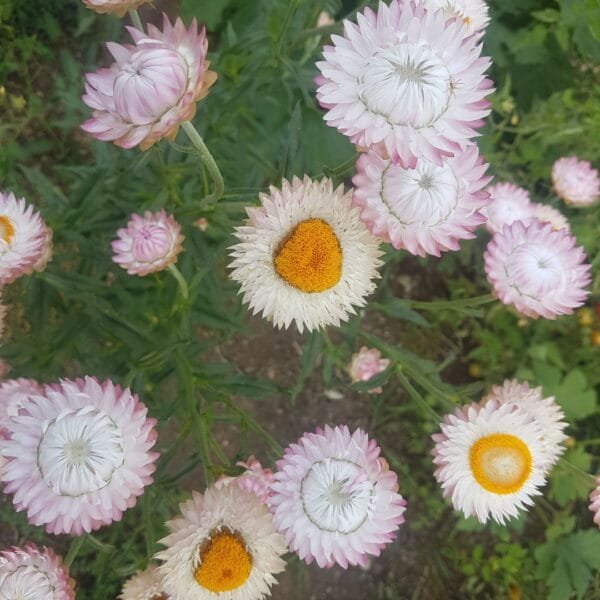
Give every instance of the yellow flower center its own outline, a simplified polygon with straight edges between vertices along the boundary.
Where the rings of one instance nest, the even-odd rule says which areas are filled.
[[[15,230],[11,220],[5,216],[0,216],[0,237],[5,243],[10,244],[15,233]]]
[[[303,292],[310,293],[322,292],[336,285],[340,279],[342,270],[342,253],[339,241],[330,225],[321,219],[311,219],[300,222],[281,243],[274,256],[274,263],[277,274],[287,283]]]
[[[252,567],[252,558],[245,546],[241,537],[227,528],[223,529],[211,536],[207,543],[200,548],[200,563],[194,573],[194,578],[199,585],[213,592],[223,592],[235,589],[242,585],[249,577]]]
[[[526,444],[516,436],[508,434],[492,434],[478,439],[471,447],[469,453],[470,468],[476,481],[487,491],[498,494],[509,494],[518,491],[530,477],[532,462],[531,454]]]

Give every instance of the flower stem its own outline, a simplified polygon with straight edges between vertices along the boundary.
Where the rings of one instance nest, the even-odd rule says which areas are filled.
[[[224,183],[223,178],[218,166],[197,130],[189,120],[182,123],[182,127],[197,151],[204,165],[209,171],[214,183],[215,188],[213,193],[205,197],[200,206],[204,208],[220,199],[223,195],[224,191]]]
[[[128,12],[130,18],[135,28],[141,31],[144,31],[143,27],[138,11],[135,9],[130,9]]]
[[[74,560],[78,554],[86,539],[86,535],[81,535],[73,540],[70,545],[68,552],[64,560],[64,562],[67,567],[71,567]]]
[[[189,297],[189,292],[186,280],[185,279],[180,271],[175,264],[171,264],[167,267],[169,271],[177,281],[183,299],[187,300]]]
[[[440,415],[434,410],[412,385],[404,373],[401,365],[397,365],[396,370],[396,374],[403,388],[407,391],[411,398],[427,412],[438,424],[441,420]]]
[[[442,309],[449,309],[460,310],[466,308],[472,308],[490,303],[496,300],[491,294],[487,294],[481,296],[469,298],[453,300],[416,301],[408,299],[402,301],[412,308],[427,310],[432,310],[436,311]]]

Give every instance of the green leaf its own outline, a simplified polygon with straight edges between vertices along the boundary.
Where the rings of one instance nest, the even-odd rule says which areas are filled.
[[[322,351],[323,345],[323,339],[321,334],[315,331],[310,334],[304,345],[301,360],[300,369],[296,383],[289,393],[294,401],[302,389],[305,381],[310,375],[315,368]]]
[[[597,403],[597,398],[595,390],[589,387],[585,374],[580,369],[575,369],[568,373],[562,382],[553,392],[558,402],[564,410],[567,420],[575,420],[584,418],[594,413]]]
[[[573,449],[568,450],[564,456],[564,460],[559,463],[552,473],[550,484],[550,495],[560,506],[564,506],[570,502],[577,499],[586,499],[589,492],[589,484],[581,473],[569,466],[565,461],[572,464],[578,469],[585,472],[589,471],[591,464],[591,455],[585,452],[583,446],[578,446]]]
[[[407,302],[391,297],[379,303],[374,302],[370,304],[369,308],[379,310],[392,317],[410,322],[422,327],[429,328],[431,327],[430,323],[420,314],[408,307]]]
[[[574,592],[578,599],[583,598],[588,588],[593,570],[600,567],[600,532],[594,529],[578,532],[549,541],[535,550],[535,555],[537,562],[536,577],[541,580],[546,580],[550,589],[549,600],[568,600]]]

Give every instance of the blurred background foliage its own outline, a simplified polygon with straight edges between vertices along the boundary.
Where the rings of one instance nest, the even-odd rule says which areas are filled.
[[[222,472],[236,474],[235,461],[262,450],[261,460],[270,466],[283,446],[293,441],[268,406],[306,413],[311,429],[325,420],[325,406],[333,406],[333,423],[344,420],[367,427],[381,442],[410,505],[406,526],[384,566],[362,574],[308,571],[293,558],[274,598],[338,597],[340,590],[349,598],[552,598],[600,598],[600,536],[586,507],[591,482],[584,473],[597,472],[600,423],[597,392],[600,381],[600,209],[576,210],[561,205],[550,189],[550,167],[557,157],[573,154],[597,162],[600,148],[600,6],[596,0],[497,0],[490,3],[492,21],[485,36],[485,52],[493,57],[493,112],[478,142],[497,181],[511,181],[528,189],[534,200],[550,203],[565,213],[595,269],[589,306],[556,322],[524,320],[499,303],[487,304],[476,299],[489,291],[482,269],[482,253],[489,238],[485,232],[442,259],[418,259],[387,250],[382,283],[368,308],[340,330],[304,336],[272,332],[256,319],[249,319],[227,275],[227,247],[246,206],[257,202],[258,193],[292,175],[328,176],[349,186],[357,154],[346,138],[325,125],[314,97],[315,62],[330,33],[341,31],[340,20],[372,2],[332,0],[187,0],[143,6],[141,19],[160,22],[160,10],[207,24],[211,64],[220,79],[199,107],[195,122],[225,175],[226,194],[216,207],[202,211],[197,207],[210,182],[182,133],[172,145],[163,141],[148,152],[126,151],[89,139],[78,127],[89,113],[82,103],[83,75],[111,61],[102,42],[127,37],[118,18],[96,16],[74,0],[34,2],[0,0],[0,186],[35,203],[54,232],[55,258],[44,273],[22,279],[4,290],[3,301],[10,305],[9,326],[0,354],[12,367],[11,375],[48,380],[91,373],[132,387],[159,420],[161,457],[155,483],[121,522],[77,541],[46,536],[5,503],[0,507],[0,543],[7,544],[28,539],[52,545],[67,553],[83,600],[114,598],[125,577],[146,564],[186,489],[199,488]],[[455,403],[478,399],[489,386],[516,375],[556,396],[570,422],[567,460],[555,469],[545,495],[529,514],[505,528],[464,520],[446,505],[432,476],[429,435],[438,427],[430,412],[447,413]],[[173,212],[185,230],[185,251],[177,263],[190,285],[190,300],[182,299],[168,273],[132,278],[111,262],[110,241],[131,213],[161,208]],[[380,348],[394,365],[369,384],[349,385],[345,364],[362,343]],[[284,379],[243,368],[257,334],[263,343],[260,358],[268,363],[282,349]],[[338,23],[317,30],[317,17],[326,10]],[[384,383],[382,396],[366,395],[367,389]]]

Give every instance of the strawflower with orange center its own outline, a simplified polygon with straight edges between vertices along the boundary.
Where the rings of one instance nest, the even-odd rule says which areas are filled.
[[[240,283],[244,301],[255,313],[261,313],[278,328],[287,328],[293,321],[301,332],[306,328],[310,331],[345,321],[375,288],[374,279],[378,277],[377,268],[381,265],[379,243],[360,220],[358,210],[351,205],[351,193],[344,193],[342,185],[335,190],[331,180],[313,181],[306,177],[302,180],[283,181],[281,190],[271,186],[269,194],[260,194],[261,206],[247,209],[248,221],[236,230],[237,243],[232,247],[231,278]]]
[[[272,518],[266,506],[255,493],[242,489],[236,485],[215,485],[208,488],[204,494],[193,492],[192,498],[180,506],[182,516],[166,523],[171,533],[160,542],[167,548],[156,555],[163,562],[159,568],[163,589],[169,598],[176,600],[212,600],[221,597],[225,600],[258,600],[270,596],[270,588],[275,582],[274,574],[283,571],[285,564],[281,557],[287,551],[283,536],[275,531]]]
[[[493,397],[481,404],[472,404],[457,408],[453,414],[446,415],[440,426],[441,432],[434,435],[434,462],[437,466],[435,476],[442,488],[444,496],[449,496],[455,508],[467,517],[474,516],[484,524],[490,517],[502,525],[509,518],[516,517],[520,511],[533,503],[532,496],[542,493],[538,490],[545,482],[545,475],[548,468],[548,453],[542,442],[544,428],[532,415],[510,401],[503,403]]]

